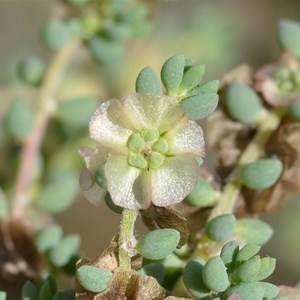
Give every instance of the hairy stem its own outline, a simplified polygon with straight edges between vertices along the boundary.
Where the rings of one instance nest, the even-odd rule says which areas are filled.
[[[134,230],[134,226],[138,213],[138,211],[126,209],[124,209],[122,215],[122,219],[120,227],[120,231],[118,243],[119,245],[119,267],[122,269],[130,269],[131,267],[131,258],[133,255],[135,243]]]
[[[36,160],[41,147],[42,142],[46,132],[47,124],[51,116],[55,112],[56,106],[56,94],[62,80],[63,75],[70,59],[75,50],[79,47],[80,41],[78,40],[73,40],[56,53],[52,61],[49,66],[42,85],[38,98],[38,105],[34,129],[24,144],[18,173],[17,175],[15,191],[12,203],[12,216],[15,218],[20,218],[24,213],[24,211],[29,201],[28,196],[28,192],[32,184],[32,182],[36,165]]]

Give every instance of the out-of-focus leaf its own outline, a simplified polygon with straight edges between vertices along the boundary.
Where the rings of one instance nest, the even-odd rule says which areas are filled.
[[[59,244],[50,251],[50,259],[53,264],[57,267],[61,267],[67,264],[68,262],[71,258],[78,250],[80,243],[80,236],[76,234],[72,234],[63,238]]]
[[[0,220],[7,216],[9,213],[10,208],[9,207],[9,203],[6,195],[2,188],[0,186]]]
[[[99,104],[99,100],[94,97],[90,97],[79,97],[65,101],[61,104],[58,113],[57,117],[65,124],[73,128],[83,128],[87,127],[90,119]]]
[[[72,174],[68,175],[67,176],[67,172],[62,178],[52,181],[44,188],[36,202],[36,205],[42,210],[51,213],[59,213],[67,209],[74,201],[78,191],[78,186],[77,181]]]
[[[21,98],[16,98],[12,103],[6,115],[5,120],[5,125],[6,129],[10,135],[17,139],[24,138],[30,134],[34,126],[34,120],[35,118],[33,109],[27,101]]]
[[[62,237],[62,230],[60,226],[56,225],[52,225],[47,227],[40,232],[36,238],[36,243],[39,250],[39,251],[43,253],[52,248],[56,246],[60,241]]]
[[[284,19],[278,23],[278,36],[279,42],[281,46],[284,50],[288,50],[292,52],[295,56],[300,57],[300,23],[295,21]]]

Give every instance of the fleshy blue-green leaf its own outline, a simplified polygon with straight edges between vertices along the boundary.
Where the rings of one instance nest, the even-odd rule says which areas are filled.
[[[45,253],[48,250],[56,246],[60,241],[62,237],[62,230],[60,226],[56,225],[50,225],[41,231],[37,236],[35,240],[36,242],[37,247],[41,253]]]
[[[224,263],[220,257],[219,256],[215,256],[208,260],[203,269],[202,274],[203,281],[206,286],[213,291],[218,292],[222,292],[226,290],[230,284]]]
[[[288,50],[292,52],[295,56],[300,57],[300,23],[295,21],[284,19],[278,23],[278,39],[281,46],[284,50]]]
[[[61,267],[67,264],[68,262],[71,258],[78,250],[80,243],[80,236],[76,234],[72,234],[63,238],[59,244],[55,247],[51,249],[50,254],[50,259],[53,264],[57,267]]]
[[[226,291],[222,296],[221,300],[226,300],[229,296],[235,294],[239,296],[241,300],[254,300],[263,299],[264,295],[264,291],[260,283],[260,282],[249,282],[247,283],[242,283],[238,285],[232,287],[226,290]]]
[[[259,272],[257,276],[256,281],[260,281],[264,280],[268,277],[274,272],[276,265],[276,260],[275,258],[265,257],[263,258],[261,258],[261,264]]]
[[[196,259],[190,260],[186,265],[183,271],[183,280],[186,287],[191,294],[196,297],[199,298],[206,296],[210,291],[204,283],[202,278],[202,274],[205,263],[202,259],[198,258]]]
[[[9,207],[9,203],[6,195],[2,188],[0,186],[0,220],[7,216],[9,213],[10,208]]]
[[[211,114],[216,108],[218,104],[218,99],[219,99],[217,94],[203,93],[205,94],[197,94],[197,95],[186,98],[181,102],[181,106],[182,108],[187,114],[191,120],[200,120],[205,118]]]
[[[137,244],[136,249],[143,257],[153,260],[157,260],[162,259],[166,257],[173,252],[176,248],[180,239],[180,234],[177,230],[168,228],[166,229],[158,229],[150,232],[140,237]]]
[[[256,219],[246,218],[241,219],[237,220],[236,233],[248,244],[254,244],[259,245],[261,246],[265,244],[269,241],[273,234],[273,230],[270,225],[260,220]]]
[[[43,61],[36,57],[29,57],[22,60],[19,67],[19,74],[21,78],[22,79],[27,83],[31,85],[37,86],[42,82],[46,68],[45,64]]]
[[[106,66],[110,65],[119,61],[123,55],[124,51],[122,45],[117,42],[106,39],[99,36],[91,39],[89,46],[91,53],[97,62]]]
[[[57,20],[51,20],[45,24],[42,30],[41,38],[44,45],[49,49],[53,51],[54,51],[58,50],[64,46],[69,42],[70,38],[70,33],[67,26],[63,21]]]
[[[78,191],[78,186],[77,181],[70,173],[70,176],[64,175],[66,176],[58,180],[54,180],[47,185],[43,190],[36,202],[36,205],[42,210],[46,212],[53,213],[59,213],[65,210],[70,207],[73,202],[74,201]]]
[[[39,300],[39,297],[37,288],[29,281],[27,281],[23,287],[22,290],[22,300]]]
[[[192,90],[188,93],[188,96],[193,96],[201,94],[217,94],[219,87],[219,81],[217,80],[213,80],[208,82],[207,82],[200,85],[194,89]]]
[[[142,275],[145,275],[154,277],[157,281],[158,283],[162,284],[162,283],[164,279],[164,265],[159,263],[151,263],[146,265],[138,272]]]
[[[186,198],[186,202],[189,204],[193,206],[201,207],[205,207],[212,206],[215,202],[216,201],[215,194],[213,187],[211,186],[207,180],[205,180],[201,175],[198,179],[197,185],[196,186],[192,191]]]
[[[234,266],[236,257],[239,251],[239,243],[237,240],[233,240],[231,241],[230,241],[223,246],[221,251],[220,256],[224,263],[226,267],[230,269]]]
[[[152,69],[149,65],[148,67],[144,68],[139,74],[136,81],[136,92],[139,93],[147,93],[158,94],[162,94],[162,87],[160,79],[157,75],[153,68]]]
[[[178,89],[182,81],[184,71],[185,63],[185,59],[184,55],[176,55],[171,57],[166,61],[162,67],[161,73],[161,77],[163,84],[168,92],[168,94],[174,95]]]
[[[234,215],[232,214],[225,214],[216,217],[208,222],[205,228],[205,232],[207,236],[211,239],[215,241],[225,241],[231,238],[235,230],[236,223],[236,219]]]
[[[251,258],[259,252],[261,247],[257,245],[253,244],[247,244],[239,251],[236,257],[236,261],[235,259],[236,265],[238,265],[250,259]]]
[[[8,133],[13,137],[17,139],[22,139],[30,134],[34,126],[34,121],[35,117],[33,109],[27,101],[21,98],[16,98],[12,103],[6,115],[5,120],[5,126]]]
[[[183,91],[189,91],[193,89],[197,86],[199,85],[200,81],[201,81],[205,71],[205,66],[203,65],[194,65],[196,66],[192,66],[185,71],[184,72],[184,73],[180,87],[180,90]]]
[[[107,288],[112,277],[112,273],[102,268],[100,268],[93,266],[89,266],[85,265],[78,268],[76,273],[76,277],[81,286],[87,290],[91,292],[98,293],[103,291]]]
[[[79,128],[83,128],[87,127],[90,119],[99,104],[99,100],[95,97],[91,97],[85,96],[87,97],[78,97],[62,102],[60,105],[57,116],[64,124],[76,129]]]
[[[261,101],[259,97],[249,86],[239,83],[235,83],[228,86],[225,93],[225,101],[226,107],[230,116],[235,120],[246,124],[255,122],[259,119],[262,109],[262,105]]]
[[[270,283],[264,282],[259,282],[259,283],[261,286],[261,288],[264,292],[264,299],[272,299],[278,295],[279,293],[279,288],[276,286]]]
[[[280,159],[261,159],[247,165],[243,167],[240,173],[240,178],[244,185],[251,189],[258,190],[263,190],[268,188],[275,184],[280,177],[283,170],[283,165]]]
[[[238,267],[233,271],[232,277],[238,282],[251,282],[258,281],[257,279],[260,269],[261,265],[261,261],[260,257],[257,255],[255,256],[254,256],[250,259],[244,262]]]

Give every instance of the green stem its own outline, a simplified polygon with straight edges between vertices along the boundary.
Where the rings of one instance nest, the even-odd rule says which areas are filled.
[[[119,248],[119,267],[122,269],[130,269],[131,267],[131,258],[133,255],[135,243],[134,230],[134,226],[138,213],[138,211],[134,210],[124,209],[122,215],[122,219],[120,227],[119,242],[118,240]]]
[[[238,178],[241,169],[246,165],[264,156],[265,151],[265,147],[271,136],[278,128],[285,113],[285,110],[279,109],[274,109],[266,116],[262,118],[260,123],[257,129],[257,132],[252,141],[248,145],[242,154],[235,168],[229,178],[229,182],[225,186],[219,200],[218,204],[214,208],[211,213],[209,219],[211,219],[219,215],[233,212],[242,184]]]
[[[264,156],[266,146],[273,133],[277,130],[286,111],[282,109],[275,109],[263,116],[258,126],[256,134],[253,139],[248,145],[242,154],[237,164],[229,178],[228,182],[225,186],[217,204],[210,213],[209,220],[219,215],[230,213],[233,213],[242,185],[241,181],[239,179],[239,174],[242,167]],[[208,241],[205,235],[203,235],[193,253],[192,257],[199,257],[208,258],[214,255],[216,255],[219,250],[215,242]]]

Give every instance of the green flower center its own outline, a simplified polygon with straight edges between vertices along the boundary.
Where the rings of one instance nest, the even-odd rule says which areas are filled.
[[[281,91],[285,93],[289,93],[295,91],[300,85],[300,69],[293,69],[283,68],[279,70],[274,74],[274,78],[278,87]]]
[[[142,169],[154,169],[158,168],[163,164],[165,159],[165,155],[168,150],[168,143],[166,139],[160,136],[159,131],[155,130],[145,129],[138,133],[135,133],[130,136],[127,142],[127,146],[129,150],[128,163],[132,166]]]

